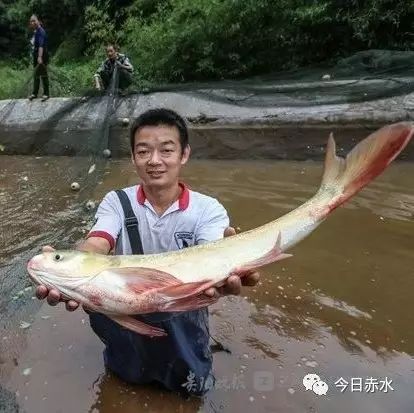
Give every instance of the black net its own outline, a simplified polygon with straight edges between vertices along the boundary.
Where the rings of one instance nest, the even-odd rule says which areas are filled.
[[[212,101],[220,101],[246,107],[291,107],[363,102],[378,99],[404,95],[412,93],[414,89],[414,51],[369,50],[357,53],[347,58],[340,59],[335,65],[304,68],[258,76],[243,80],[223,80],[214,82],[158,85],[146,85],[135,91],[135,93],[164,92],[175,92],[190,93]]]
[[[302,108],[311,111],[324,105],[331,105],[370,102],[380,99],[404,97],[414,92],[414,51],[367,50],[339,60],[334,64],[267,74],[246,79],[172,84],[154,84],[138,81],[132,83],[124,94],[119,92],[119,74],[116,68],[106,91],[98,91],[93,88],[93,73],[90,74],[90,86],[76,96],[47,102],[47,111],[38,100],[27,106],[27,100],[12,99],[4,101],[0,109],[0,119],[2,130],[0,148],[2,154],[28,154],[33,157],[52,156],[56,155],[68,157],[61,166],[53,168],[56,184],[47,190],[55,195],[68,193],[73,183],[71,199],[79,207],[93,209],[93,192],[106,173],[111,146],[111,136],[118,134],[120,125],[125,136],[130,119],[123,120],[118,117],[120,112],[136,115],[137,104],[141,103],[140,108],[145,109],[141,99],[147,99],[148,105],[152,105],[151,98],[161,92],[170,92],[173,97],[167,102],[171,106],[175,96],[191,97],[214,107],[215,103],[225,103],[230,117],[232,108],[242,108],[248,115],[248,109],[285,108]],[[70,79],[52,64],[49,68],[49,73],[52,95],[64,90]],[[14,93],[14,97],[26,97],[30,94],[33,80],[32,70],[28,70],[28,78]],[[19,116],[23,116],[24,127],[19,131]],[[128,148],[124,148],[123,153],[127,153]]]
[[[405,98],[414,92],[414,51],[368,50],[340,60],[335,64],[268,74],[247,79],[170,84],[157,84],[135,81],[124,96],[119,93],[118,76],[116,69],[106,92],[97,91],[91,85],[76,96],[49,101],[44,106],[37,100],[28,104],[26,98],[30,95],[33,79],[32,70],[28,70],[27,78],[9,100],[0,102],[0,205],[2,212],[0,231],[0,329],[6,331],[18,330],[21,320],[29,320],[39,303],[28,299],[27,289],[30,285],[25,266],[28,259],[40,251],[40,246],[50,244],[60,249],[70,248],[87,233],[93,223],[94,211],[103,194],[97,194],[97,189],[109,172],[110,153],[114,150],[110,141],[122,126],[124,135],[131,119],[119,120],[119,113],[137,114],[136,108],[145,98],[151,104],[151,97],[161,92],[171,92],[170,107],[176,96],[183,95],[193,97],[210,105],[226,103],[231,117],[231,109],[244,109],[248,116],[249,109],[266,108],[300,108],[311,111],[320,110],[321,106],[370,102],[380,99]],[[52,64],[49,70],[52,97],[58,95],[70,81]],[[0,351],[8,367],[15,355],[2,348],[6,342],[0,341]],[[315,146],[318,156],[323,153],[323,148]],[[10,397],[10,406],[16,402]],[[145,109],[145,103],[139,107]]]
[[[105,92],[93,89],[92,72],[90,86],[76,96],[47,101],[44,107],[38,100],[29,104],[24,99],[30,94],[33,80],[32,70],[28,70],[27,80],[13,94],[12,99],[2,102],[0,109],[1,134],[0,139],[0,154],[18,155],[25,154],[31,156],[8,161],[6,157],[0,157],[0,205],[4,206],[4,225],[9,225],[0,238],[0,248],[4,253],[0,257],[5,266],[5,275],[1,277],[3,297],[14,295],[21,284],[15,280],[26,276],[22,263],[36,252],[35,245],[53,244],[60,248],[72,246],[75,241],[81,239],[92,224],[94,212],[100,197],[95,195],[96,189],[109,171],[111,141],[114,134],[127,133],[130,119],[119,119],[119,112],[135,115],[138,104],[143,110],[153,104],[152,97],[162,92],[171,92],[169,107],[178,95],[194,97],[212,106],[216,103],[225,103],[231,108],[255,109],[260,108],[307,108],[311,111],[324,105],[371,102],[379,99],[404,97],[414,92],[414,51],[368,50],[340,60],[336,64],[292,70],[238,80],[227,80],[173,84],[157,84],[135,81],[124,95],[119,93],[118,83],[119,77],[116,70]],[[52,97],[63,90],[69,80],[52,63],[49,70]],[[17,213],[27,218],[26,227],[14,218]],[[23,241],[25,234],[32,234],[30,247]],[[15,306],[18,301],[5,301],[0,305]],[[23,260],[17,259],[19,253],[23,253]],[[47,190],[41,185],[47,181]],[[20,130],[20,122],[25,124]]]

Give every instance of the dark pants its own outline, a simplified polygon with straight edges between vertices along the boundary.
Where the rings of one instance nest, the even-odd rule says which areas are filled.
[[[124,89],[126,89],[132,82],[132,73],[124,69],[117,69],[118,82],[116,82],[117,79],[113,79],[115,80],[115,88]],[[100,75],[103,84],[104,90],[108,89],[112,79],[113,73],[103,72],[101,72]]]
[[[49,96],[49,81],[47,69],[47,64],[39,64],[36,62],[34,62],[34,76],[33,91],[33,95],[37,96],[39,91],[40,84],[40,80],[42,80],[43,92],[44,95]]]
[[[90,324],[93,330],[105,344],[104,358],[106,367],[126,382],[138,384],[156,382],[160,383],[167,389],[186,395],[202,395],[214,386],[214,377],[211,372],[212,366],[212,356],[209,346],[208,315],[208,309],[202,309],[176,314],[173,318],[169,313],[147,315],[138,317],[141,321],[147,322],[154,326],[163,328],[167,333],[167,337],[149,337],[137,334],[120,326],[102,314],[96,313],[90,313]]]

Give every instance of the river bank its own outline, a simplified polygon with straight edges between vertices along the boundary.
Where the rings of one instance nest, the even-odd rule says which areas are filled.
[[[146,109],[158,107],[172,108],[186,118],[190,128],[190,140],[195,158],[228,159],[322,159],[326,141],[330,132],[334,133],[340,151],[347,151],[370,132],[388,123],[414,120],[414,94],[356,103],[313,105],[309,102],[289,106],[289,100],[280,96],[274,96],[271,105],[262,99],[227,90],[209,90],[207,95],[199,90],[194,92],[138,94],[123,97],[100,96],[76,98],[51,98],[46,102],[22,100],[0,100],[0,143],[3,155],[31,155],[35,150],[37,155],[81,155],[88,152],[87,142],[95,134],[105,137],[114,158],[129,156],[129,144],[128,127],[131,121]],[[414,159],[414,149],[412,144],[402,155],[401,159]],[[321,82],[321,88],[328,86]]]

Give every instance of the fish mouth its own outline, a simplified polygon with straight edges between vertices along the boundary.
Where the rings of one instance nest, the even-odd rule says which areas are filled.
[[[60,290],[63,288],[76,289],[88,282],[90,278],[84,276],[74,277],[64,272],[57,271],[49,272],[44,268],[43,268],[38,264],[36,264],[32,261],[35,259],[31,259],[27,265],[27,270],[31,279],[35,284],[39,285],[43,285],[48,288],[52,288]]]
[[[32,259],[28,262],[27,266],[27,270],[31,279],[37,284],[40,285],[45,285],[50,287],[51,285],[48,281],[50,278],[50,274],[46,271],[38,266],[34,263],[34,259]]]
[[[30,259],[27,265],[27,270],[31,279],[36,283],[39,284],[41,284],[41,280],[37,277],[37,273],[38,271],[34,266],[33,259]]]
[[[55,282],[54,278],[48,272],[33,268],[28,266],[27,270],[28,270],[29,275],[33,282],[37,285],[41,285],[45,286],[49,289],[59,289]]]
[[[47,273],[34,266],[33,259],[28,262],[27,266],[27,270],[31,279],[37,284],[40,285],[45,285],[46,283],[42,278],[48,275]]]

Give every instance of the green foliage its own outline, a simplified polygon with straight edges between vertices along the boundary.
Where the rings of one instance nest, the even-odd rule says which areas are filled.
[[[91,75],[104,56],[103,46],[108,42],[118,42],[122,51],[129,56],[136,68],[136,82],[141,85],[150,82],[184,81],[243,77],[316,64],[348,56],[360,50],[377,49],[411,50],[414,45],[413,27],[414,15],[414,0],[406,0],[59,0],[0,0],[0,29],[5,35],[0,38],[0,60],[18,59],[23,62],[28,58],[28,34],[27,23],[31,12],[39,14],[49,35],[49,43],[56,72],[68,79],[58,91],[63,94],[74,94],[89,84]],[[7,78],[0,87],[4,97],[5,90],[14,90],[14,80]],[[1,80],[6,75],[21,79],[21,74],[14,69],[10,73],[1,68]],[[85,63],[84,56],[89,56]]]
[[[51,93],[52,96],[82,96],[87,92],[92,90],[94,85],[93,80],[93,75],[100,63],[97,59],[80,62],[70,62],[59,66],[51,65],[48,69],[50,81]],[[0,83],[0,99],[17,98],[24,98],[30,95],[32,86],[33,76],[33,72],[32,68],[19,69],[6,66],[4,63],[0,65],[0,79],[3,79]]]
[[[343,24],[349,28],[349,42],[355,42],[359,47],[372,48],[396,48],[408,50],[413,48],[414,36],[413,32],[414,4],[413,0],[368,0],[364,1],[356,0],[349,0],[345,5],[338,10],[338,18]]]
[[[95,58],[94,60],[88,61],[82,63],[78,62],[67,63],[61,66],[53,66],[49,69],[51,81],[51,93],[55,96],[81,96],[94,87],[93,79],[93,75],[99,63]]]
[[[109,3],[107,2],[102,4],[100,8],[95,5],[87,6],[85,10],[85,22],[84,29],[86,37],[87,51],[88,54],[94,54],[97,48],[101,45],[103,45],[109,42],[119,43],[119,36],[115,29],[115,24],[108,14]]]
[[[402,0],[397,1],[381,0],[360,1],[316,0],[218,0],[171,0],[157,3],[157,9],[152,8],[149,16],[145,8],[142,13],[137,12],[137,7],[131,7],[129,17],[125,22],[124,43],[138,65],[142,77],[154,81],[186,81],[196,79],[233,78],[317,63],[349,54],[364,48],[408,48],[413,46],[413,37],[410,33],[414,14],[412,1]]]
[[[12,67],[4,64],[0,64],[0,99],[19,98],[23,96],[27,96],[30,94],[29,89],[30,85],[29,84],[31,77],[31,71],[27,69],[26,70],[18,69]]]
[[[53,59],[53,63],[60,65],[65,63],[69,61],[75,61],[82,57],[82,50],[79,46],[83,41],[76,32],[72,34],[75,36],[69,35],[67,36],[60,45],[54,54]]]
[[[126,23],[126,43],[130,52],[138,62],[146,62],[145,66],[141,65],[140,70],[144,77],[156,80],[184,80],[205,78],[236,77],[251,73],[253,69],[262,65],[267,67],[271,57],[277,60],[270,64],[274,67],[283,63],[279,52],[280,48],[277,38],[282,34],[281,26],[285,1],[276,2],[268,0],[225,1],[213,0],[209,2],[185,0],[171,0],[170,3],[161,4],[156,14],[148,21],[140,17],[131,16]],[[268,57],[268,63],[261,58],[265,53]]]
[[[0,33],[3,33],[0,37],[0,56],[8,54],[13,51],[17,55],[21,55],[29,52],[26,38],[27,18],[26,16],[31,12],[26,1],[22,0],[12,1],[14,0],[0,0]]]

